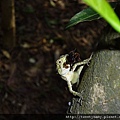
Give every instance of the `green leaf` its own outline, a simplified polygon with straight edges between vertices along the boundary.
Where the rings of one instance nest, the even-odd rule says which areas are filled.
[[[119,19],[112,8],[111,7],[106,0],[82,0],[91,7],[103,17],[116,31],[120,32],[120,20]]]
[[[90,8],[86,8],[88,9],[85,9],[82,11],[76,14],[70,19],[69,23],[68,23],[66,28],[68,28],[81,22],[87,21],[91,21],[97,19],[99,19],[101,16],[96,12],[92,9]]]
[[[98,19],[102,17],[103,16],[101,16],[95,11],[91,8],[89,8],[91,7],[87,8],[76,14],[70,19],[69,23],[68,23],[66,28],[68,28],[81,22],[88,21],[90,21]],[[116,3],[118,2],[112,2],[110,3],[113,8],[117,7],[116,6]]]

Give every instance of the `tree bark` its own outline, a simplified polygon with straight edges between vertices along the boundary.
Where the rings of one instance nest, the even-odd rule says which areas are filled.
[[[81,82],[78,90],[79,92],[84,91],[80,94],[82,94],[82,100],[80,101],[75,98],[73,100],[74,104],[71,106],[70,111],[73,114],[120,114],[120,90],[119,92],[120,84],[120,51],[118,50],[104,50],[95,53],[90,64],[90,65],[86,71],[83,78]]]
[[[9,49],[11,50],[14,46],[15,48],[15,31],[16,33],[15,26],[15,11],[14,4],[14,0],[2,0],[1,2],[0,0],[1,4],[2,18],[2,28],[3,34],[2,43],[4,48]]]

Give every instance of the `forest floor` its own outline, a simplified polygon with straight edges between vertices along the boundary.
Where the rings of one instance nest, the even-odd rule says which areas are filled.
[[[101,28],[101,21],[89,22],[83,23],[74,27],[70,28],[69,30],[65,30],[65,26],[66,26],[69,20],[73,15],[81,10],[86,7],[86,6],[79,2],[81,1],[73,0],[61,0],[55,1],[57,0],[27,0],[25,1],[21,0],[19,1],[15,1],[16,17],[16,32],[17,46],[10,54],[9,51],[2,49],[0,53],[0,104],[1,102],[0,109],[0,114],[63,114],[67,111],[69,106],[68,104],[71,100],[73,96],[69,93],[66,82],[60,78],[60,77],[57,73],[55,63],[56,59],[62,54],[65,54],[74,49],[77,48],[78,51],[81,51],[81,55],[83,59],[89,56],[94,46],[97,41],[96,39],[100,33]]]

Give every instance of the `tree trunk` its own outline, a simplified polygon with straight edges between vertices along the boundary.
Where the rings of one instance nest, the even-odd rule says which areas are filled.
[[[80,101],[74,98],[73,100],[74,104],[71,106],[70,111],[73,114],[120,114],[120,90],[119,92],[120,84],[120,51],[118,50],[104,50],[96,53],[95,53],[91,62],[90,65],[86,71],[82,80],[79,87],[78,92],[83,91],[82,94],[82,98],[84,98]]]
[[[14,0],[2,0],[1,3],[2,17],[2,28],[3,34],[2,43],[4,48],[9,49],[11,50],[14,46],[15,48],[15,11],[14,4]]]

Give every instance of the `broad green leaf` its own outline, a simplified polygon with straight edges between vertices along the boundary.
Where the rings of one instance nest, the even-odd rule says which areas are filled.
[[[85,9],[82,11],[76,14],[70,19],[69,23],[68,23],[66,28],[68,28],[81,22],[87,21],[91,21],[97,19],[99,19],[101,16],[95,11],[91,8],[86,8],[88,9]]]
[[[103,17],[116,31],[120,32],[120,20],[119,19],[112,8],[111,7],[106,0],[82,0],[91,7]]]
[[[68,23],[66,28],[68,28],[81,22],[88,21],[90,21],[98,19],[102,17],[103,16],[101,16],[95,11],[91,8],[89,8],[91,7],[87,8],[76,14],[70,19],[69,23]],[[116,3],[118,2],[112,2],[110,3],[113,8],[117,7],[116,6]]]

